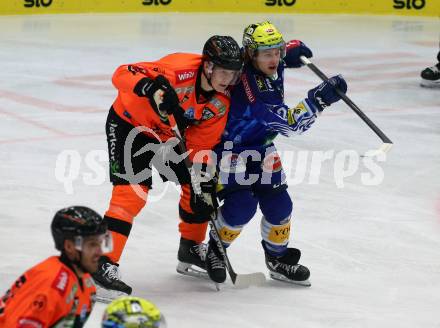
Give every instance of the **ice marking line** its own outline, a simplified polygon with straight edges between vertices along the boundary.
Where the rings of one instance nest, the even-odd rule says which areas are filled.
[[[110,90],[110,87],[106,85],[99,85],[85,82],[69,80],[57,80],[53,82],[55,83],[55,84],[73,88],[77,88],[86,89],[90,90],[92,88],[95,90]]]
[[[379,63],[365,64],[357,66],[356,65],[356,70],[357,72],[362,71],[370,71],[377,70],[381,71],[386,70],[403,70],[407,68],[412,68],[410,67],[416,68],[419,72],[420,68],[420,67],[424,67],[426,65],[426,61],[407,61],[409,62],[399,61],[401,62],[389,63]]]
[[[409,43],[426,47],[430,48],[434,48],[438,47],[438,41],[411,41]]]
[[[56,80],[52,83],[69,87],[78,88],[90,89],[90,88],[102,90],[111,90],[111,76],[105,75],[83,75],[85,76],[68,77]],[[106,82],[106,85],[98,84],[92,82]]]
[[[71,77],[66,77],[62,79],[59,79],[59,81],[63,80],[74,81],[84,81],[82,82],[89,81],[108,81],[111,79],[111,75],[103,74],[98,74],[94,75],[83,75]]]
[[[343,73],[343,76],[350,82],[348,94],[357,93],[368,93],[372,91],[380,91],[384,90],[384,86],[388,90],[402,90],[402,83],[411,83],[418,86],[419,84],[419,71],[414,71],[410,72],[400,72],[377,74],[372,74],[355,76],[350,73]],[[315,87],[319,83],[296,79],[292,80],[288,77],[286,78],[285,89],[287,95],[292,96],[296,94],[304,97],[306,93],[300,95],[298,87],[301,87],[305,89]],[[390,82],[396,79],[400,79],[399,84],[390,84]],[[295,92],[290,92],[289,88],[296,88]],[[350,83],[354,81],[354,84]]]
[[[57,141],[61,139],[69,139],[87,137],[94,137],[96,136],[103,137],[104,133],[89,133],[91,134],[73,135],[54,136],[38,137],[34,137],[28,138],[30,137],[12,139],[0,140],[0,145],[5,144],[10,144],[23,142],[26,143],[42,141]]]
[[[392,53],[386,52],[380,52],[376,53],[371,53],[356,55],[342,55],[334,57],[333,56],[323,57],[318,58],[320,59],[315,59],[315,62],[320,65],[325,65],[336,64],[341,66],[355,62],[362,61],[371,61],[376,58],[387,59],[393,59],[402,57],[403,58],[410,58],[421,57],[417,53],[413,52],[390,52]]]
[[[64,112],[80,112],[87,113],[102,112],[107,110],[90,107],[70,106],[44,100],[34,97],[16,93],[9,91],[4,90],[0,90],[0,97],[8,99],[18,103],[28,105],[42,109],[51,111]]]
[[[383,113],[385,114],[389,112],[396,112],[403,113],[407,112],[411,114],[418,115],[418,112],[414,112],[414,108],[402,108],[398,106],[394,107],[396,108],[386,107],[369,107],[367,108],[369,109],[364,112],[373,113]],[[339,116],[348,116],[352,114],[348,112],[344,112],[328,111],[325,115],[330,117]],[[421,104],[421,106],[424,110],[428,110],[430,109],[434,111],[434,110],[438,112],[438,106],[440,105],[433,103],[434,104],[426,103],[425,104]]]
[[[354,76],[350,76],[349,80],[352,81],[357,81],[368,82],[370,83],[375,81],[388,80],[393,80],[393,81],[397,78],[407,78],[405,77],[412,78],[416,78],[418,79],[420,74],[420,70],[413,70],[415,71],[394,72],[384,73],[362,74]],[[347,74],[345,75],[349,75],[351,74]]]
[[[51,127],[39,122],[26,117],[9,112],[1,108],[0,109],[0,113],[2,113],[17,120],[34,126],[41,129],[46,130],[58,136],[69,136],[69,134],[63,131],[55,129]]]

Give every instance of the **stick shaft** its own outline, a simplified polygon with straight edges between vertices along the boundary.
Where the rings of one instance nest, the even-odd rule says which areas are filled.
[[[383,142],[388,144],[392,144],[392,141],[368,118],[365,114],[347,95],[337,88],[335,88],[336,92],[347,105],[367,124],[376,134]],[[307,58],[305,56],[301,56],[300,58],[302,62],[320,78],[327,83],[329,81],[328,77],[315,65]]]
[[[237,275],[233,269],[223,244],[221,241],[219,232],[215,224],[215,220],[217,215],[217,208],[211,216],[210,214],[211,231],[216,242],[217,247],[222,255],[224,259],[227,269],[233,283],[235,284],[237,277]],[[174,118],[172,114],[168,116],[170,123],[171,127],[176,137],[179,141],[179,148],[182,154],[186,153],[187,149],[184,141],[181,135]],[[193,186],[195,192],[201,195],[200,183],[197,179],[195,172],[191,163],[187,155],[184,160],[184,162],[189,171],[191,178],[191,183]]]

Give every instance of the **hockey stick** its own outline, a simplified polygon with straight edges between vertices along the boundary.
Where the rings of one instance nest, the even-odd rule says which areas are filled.
[[[336,92],[347,105],[368,125],[376,134],[382,141],[383,143],[378,149],[372,152],[367,152],[366,156],[376,156],[379,154],[387,153],[391,148],[393,146],[393,142],[373,123],[353,101],[344,93],[337,88],[335,88]],[[305,56],[300,56],[301,61],[320,78],[325,82],[329,81],[328,77]]]
[[[247,274],[237,274],[233,269],[228,256],[227,255],[225,247],[221,241],[219,232],[215,224],[215,220],[217,219],[217,208],[210,217],[210,228],[218,249],[223,257],[228,272],[234,285],[239,288],[246,288],[252,285],[261,285],[266,281],[266,277],[262,272],[258,272]],[[190,174],[191,182],[195,193],[203,197],[198,179],[192,164],[190,161],[188,156],[185,155],[184,162]],[[182,154],[186,154],[187,150],[185,143],[179,130],[173,115],[168,116],[170,122],[171,128],[179,142],[178,145]],[[217,283],[216,286],[218,290]]]

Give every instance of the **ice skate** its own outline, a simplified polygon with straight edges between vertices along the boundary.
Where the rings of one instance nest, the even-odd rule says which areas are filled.
[[[208,278],[208,274],[205,270],[206,244],[198,244],[194,241],[181,238],[178,253],[178,264],[176,270],[180,274],[192,276],[200,278]]]
[[[121,296],[128,295],[132,294],[132,288],[123,282],[121,279],[119,271],[118,264],[113,262],[106,256],[102,256],[99,261],[98,271],[93,274],[92,276],[94,280],[97,285],[97,291],[96,300],[107,303],[116,298]]]
[[[222,283],[226,280],[226,267],[224,262],[223,257],[220,253],[214,240],[210,240],[206,257],[206,269],[208,273],[210,279],[215,282],[217,290],[219,290],[219,286],[217,284]]]
[[[421,74],[422,81],[421,82],[421,86],[425,87],[432,88],[440,87],[440,63],[437,63],[439,64],[427,68],[422,71]]]
[[[269,270],[270,276],[272,279],[290,283],[299,285],[308,286],[312,286],[308,278],[310,277],[310,272],[308,268],[302,265],[298,264],[301,254],[300,250],[293,248],[288,248],[286,253],[282,256],[279,257],[271,255],[268,253],[265,247],[264,242],[262,242],[265,253],[266,265]]]

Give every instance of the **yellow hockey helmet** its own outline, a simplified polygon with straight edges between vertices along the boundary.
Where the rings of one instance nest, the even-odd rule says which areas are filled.
[[[243,45],[246,50],[250,50],[253,54],[256,50],[260,50],[276,48],[281,48],[283,53],[285,49],[285,42],[282,35],[274,25],[268,21],[259,23],[251,24],[245,28],[243,36]]]
[[[102,321],[102,328],[162,328],[166,327],[166,323],[164,317],[159,310],[154,304],[147,300],[139,297],[125,296],[112,301],[107,307],[104,313]]]

